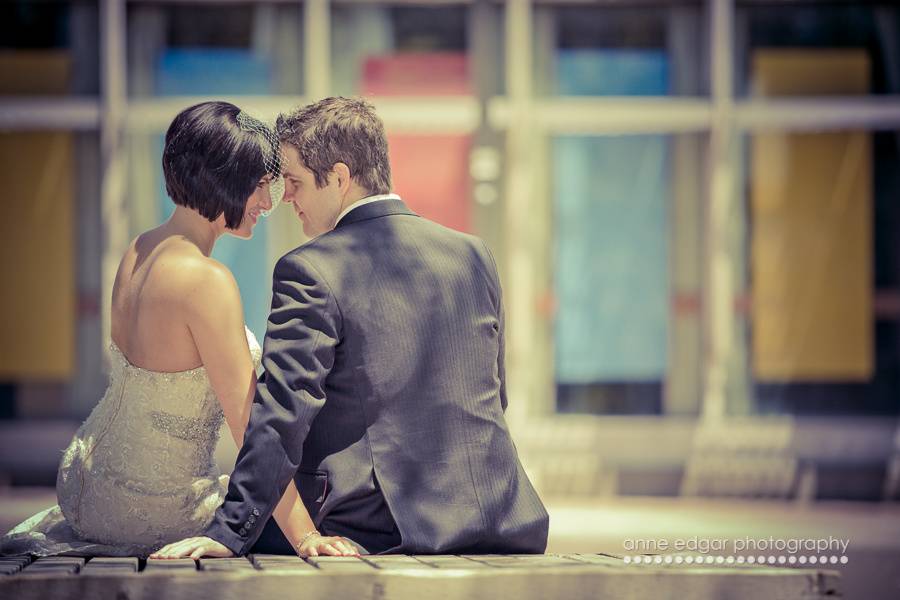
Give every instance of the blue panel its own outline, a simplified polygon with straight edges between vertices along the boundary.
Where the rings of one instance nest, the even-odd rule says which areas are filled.
[[[669,288],[668,273],[668,144],[665,135],[593,138],[564,136],[553,141],[556,260],[555,283],[558,305],[555,326],[556,378],[559,383],[578,384],[631,381],[657,381],[664,378],[667,362]],[[594,51],[599,66],[615,65],[618,51]],[[636,68],[630,52],[624,52],[623,64]],[[625,78],[631,81],[650,81],[639,73]],[[579,61],[586,62],[586,53],[579,53]],[[656,64],[647,73],[659,73]]]
[[[169,49],[162,53],[158,61],[155,82],[157,95],[165,96],[176,95],[238,95],[269,94],[272,88],[272,69],[269,61],[246,50],[198,48],[194,49]]]
[[[158,94],[167,95],[192,95],[243,94],[264,95],[270,93],[270,67],[248,51],[209,49],[169,50],[159,59],[156,77]],[[242,240],[226,234],[217,241],[212,256],[227,266],[233,273],[239,286],[247,325],[262,342],[271,301],[271,276],[274,265],[269,264],[267,248],[268,230],[267,218],[262,218],[254,229],[252,240]],[[158,201],[160,223],[174,211],[174,203],[167,197],[161,167],[157,166],[158,180]],[[292,218],[288,211],[275,211],[271,218]],[[157,156],[161,156],[164,144],[164,136],[160,136]]]
[[[562,95],[622,95],[659,96],[668,94],[669,64],[666,53],[661,50],[614,50],[581,49],[577,50],[560,50],[557,54],[557,92]]]

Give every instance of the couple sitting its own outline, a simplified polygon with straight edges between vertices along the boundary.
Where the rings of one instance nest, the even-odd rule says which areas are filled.
[[[0,541],[2,553],[219,557],[259,552],[307,556],[367,553],[542,553],[547,545],[548,515],[521,466],[505,420],[504,328],[501,289],[494,261],[484,242],[416,216],[392,191],[385,129],[370,105],[359,99],[329,98],[279,117],[274,131],[227,102],[206,102],[182,111],[167,130],[163,162],[167,192],[177,206],[169,221],[137,237],[123,256],[114,285],[111,318],[112,364],[109,387],[64,454],[56,483],[59,504],[23,522]],[[249,239],[259,216],[273,209],[282,197],[295,211],[309,240],[276,263],[264,352],[244,325],[238,287],[230,271],[210,257],[216,239],[225,233]],[[217,472],[212,455],[223,418],[240,449],[231,478]]]

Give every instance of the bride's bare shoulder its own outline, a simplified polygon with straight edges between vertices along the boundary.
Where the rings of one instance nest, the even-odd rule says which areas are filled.
[[[130,247],[123,262],[125,268],[131,254],[132,273],[143,271],[144,289],[148,285],[166,295],[173,295],[187,301],[214,301],[219,296],[232,297],[238,293],[238,286],[230,270],[220,262],[202,253],[196,245],[178,236],[172,236],[160,239],[154,236],[152,230],[135,238]]]
[[[183,303],[189,308],[193,307],[198,310],[207,311],[213,308],[218,311],[225,310],[241,310],[241,305],[238,285],[231,271],[219,261],[198,252],[172,257],[166,271],[171,273],[172,282]]]

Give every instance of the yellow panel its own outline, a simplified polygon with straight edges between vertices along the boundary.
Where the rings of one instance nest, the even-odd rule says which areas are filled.
[[[761,381],[837,381],[868,380],[873,373],[872,256],[872,154],[870,134],[863,132],[810,133],[767,133],[752,137],[752,233],[753,358],[755,377]],[[754,81],[774,95],[868,92],[868,62],[858,52],[766,51],[754,57]]]
[[[36,50],[32,51],[14,50],[0,51],[0,94],[11,95],[62,95],[68,92],[71,60],[67,52],[60,50]]]
[[[870,76],[868,55],[864,49],[845,49],[837,50],[817,49],[763,50],[754,51],[752,94],[758,96],[805,96],[856,95],[868,93]]]
[[[36,379],[66,380],[74,373],[74,335],[76,314],[74,220],[72,135],[67,133],[7,133],[0,136],[0,187],[5,195],[6,214],[0,221],[0,238],[4,247],[0,257],[0,279],[3,283],[0,308],[4,317],[0,322],[0,378],[7,380]]]

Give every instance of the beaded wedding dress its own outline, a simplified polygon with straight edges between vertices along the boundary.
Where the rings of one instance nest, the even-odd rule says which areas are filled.
[[[0,539],[0,554],[146,556],[165,544],[202,533],[226,495],[229,476],[220,474],[213,457],[224,416],[203,366],[188,371],[169,373],[150,371],[131,365],[115,344],[111,344],[112,368],[106,393],[80,428],[62,457],[56,484],[58,505],[32,516]],[[248,328],[247,336],[255,368],[259,366],[262,349]]]

